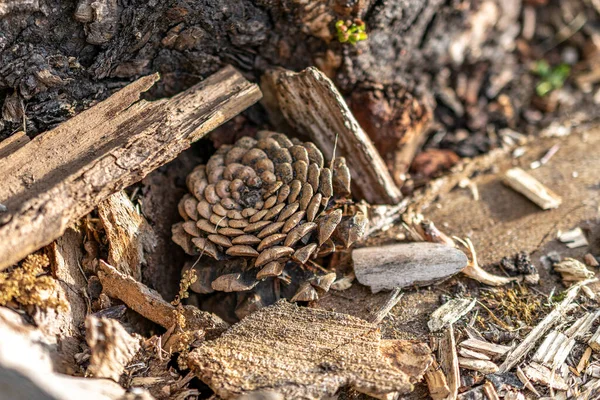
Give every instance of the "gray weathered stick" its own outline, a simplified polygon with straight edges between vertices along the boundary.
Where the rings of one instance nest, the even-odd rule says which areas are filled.
[[[384,162],[371,141],[355,119],[341,95],[330,80],[316,68],[311,67],[299,73],[282,70],[272,71],[273,85],[279,106],[288,123],[299,132],[307,134],[323,152],[330,161],[335,149],[335,156],[344,156],[351,171],[354,192],[372,204],[395,204],[401,199],[401,195]]]
[[[374,293],[383,290],[390,290],[415,285],[426,285],[438,282],[459,272],[466,266],[468,261],[466,255],[459,250],[445,245],[425,242],[418,242],[414,243],[403,243],[385,246],[361,248],[353,250],[352,256],[356,278],[362,284],[370,287]]]
[[[0,203],[7,207],[8,211],[0,214],[0,271],[60,236],[71,223],[87,213],[108,196],[140,180],[151,171],[173,159],[195,141],[257,101],[262,96],[258,87],[244,79],[233,67],[227,67],[175,97],[151,102],[139,100],[140,94],[150,88],[159,75],[146,76],[134,82],[109,98],[52,130],[37,137],[0,161],[0,169],[3,175],[0,181]]]

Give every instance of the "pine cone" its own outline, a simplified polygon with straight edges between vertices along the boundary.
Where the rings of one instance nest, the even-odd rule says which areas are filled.
[[[273,278],[286,284],[290,283],[293,268],[311,272],[311,276],[301,283],[292,300],[299,301],[316,299],[318,295],[315,287],[326,292],[335,279],[335,273],[323,274],[324,269],[314,262],[340,248],[347,248],[364,233],[367,221],[362,213],[350,212],[350,174],[343,157],[334,159],[330,168],[324,167],[324,157],[313,143],[291,139],[280,133],[262,131],[257,134],[257,139],[242,136],[234,145],[222,145],[205,165],[199,165],[189,174],[186,181],[189,191],[179,203],[179,212],[186,221],[173,226],[173,239],[190,255],[205,254],[216,260],[246,259],[240,270],[251,271],[251,280],[239,271],[217,277],[211,282],[212,290],[232,292],[250,290],[260,281]]]

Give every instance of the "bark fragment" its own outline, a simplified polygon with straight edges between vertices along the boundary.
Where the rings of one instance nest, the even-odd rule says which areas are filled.
[[[403,341],[382,341],[379,331],[373,325],[354,317],[325,311],[298,307],[281,300],[277,304],[262,309],[247,317],[216,340],[204,343],[190,354],[188,363],[193,372],[221,397],[227,399],[261,390],[273,390],[288,398],[319,398],[333,395],[340,387],[349,385],[359,391],[381,399],[386,399],[399,393],[407,393],[412,390],[411,381],[420,379],[432,361],[427,345]]]
[[[99,318],[91,315],[86,318],[86,338],[91,350],[90,364],[87,370],[88,374],[97,378],[108,378],[118,383],[126,365],[132,360],[134,356],[141,346],[141,337],[130,335],[117,320],[105,318]]]
[[[141,266],[145,262],[144,251],[149,251],[155,246],[157,240],[152,229],[144,217],[137,212],[133,204],[124,192],[120,191],[110,196],[98,205],[98,213],[105,230],[109,244],[108,263],[113,266],[119,271],[131,276],[137,280],[141,280]]]

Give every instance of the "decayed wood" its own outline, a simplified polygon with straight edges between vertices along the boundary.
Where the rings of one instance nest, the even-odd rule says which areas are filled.
[[[457,398],[460,385],[460,372],[453,326],[451,323],[444,331],[442,338],[438,340],[438,357],[441,367],[445,374],[449,390],[448,400],[453,400]]]
[[[174,158],[194,141],[257,101],[261,95],[257,86],[248,82],[233,68],[227,67],[198,84],[172,98],[150,102],[139,100],[140,94],[151,87],[159,75],[147,76],[136,81],[102,102],[53,129],[37,137],[0,161],[3,178],[0,182],[0,202],[9,210],[0,215],[0,269],[5,268],[55,239],[75,220],[81,217],[109,195],[142,179],[146,174]]]
[[[119,383],[120,377],[126,366],[132,359],[141,346],[141,337],[130,335],[117,320],[105,318],[99,318],[91,315],[86,318],[85,324],[86,328],[86,339],[91,351],[90,363],[87,370],[88,375],[98,378],[107,378]]]
[[[419,242],[415,243],[404,243],[378,247],[368,247],[353,250],[352,256],[356,278],[362,284],[370,287],[374,293],[383,290],[390,290],[395,288],[416,285],[422,286],[439,282],[461,271],[467,264],[467,258],[464,253],[457,249],[434,243]]]
[[[525,388],[526,388],[539,397],[541,396],[538,392],[520,367],[517,367],[516,371],[516,375],[518,379],[522,382]]]
[[[382,341],[380,332],[375,326],[355,317],[315,309],[299,307],[283,300],[274,305],[260,310],[245,318],[216,340],[203,343],[187,357],[189,366],[196,375],[213,389],[220,398],[229,399],[260,390],[273,390],[288,398],[321,398],[334,395],[339,387],[348,385],[361,392],[383,399],[413,390],[411,381],[419,380],[432,361],[428,347],[423,344],[396,340]]]
[[[144,250],[149,251],[156,245],[157,239],[152,228],[143,216],[136,211],[135,207],[124,192],[119,191],[98,204],[98,214],[106,233],[109,244],[108,263],[113,266],[119,271],[132,276],[136,280],[141,280],[141,264],[145,263]]]
[[[461,298],[448,301],[437,309],[430,315],[430,319],[428,322],[428,326],[431,332],[436,332],[453,324],[470,311],[472,310],[476,303],[476,299]]]
[[[545,186],[533,177],[520,168],[512,168],[505,173],[503,182],[508,186],[527,197],[530,200],[544,210],[556,208],[560,205],[562,201],[560,197]]]
[[[564,284],[568,286],[569,284],[591,278],[595,276],[595,273],[587,268],[583,263],[575,259],[568,257],[558,263],[553,265],[553,270],[561,274]]]
[[[581,287],[590,283],[597,281],[597,278],[592,279],[580,282],[572,286],[567,292],[563,300],[558,304],[554,308],[539,324],[535,326],[519,345],[508,354],[504,362],[500,367],[500,373],[508,371],[527,355],[530,350],[534,347],[536,342],[566,314],[573,306],[573,302],[579,293]]]
[[[447,382],[446,377],[444,373],[435,360],[434,360],[429,370],[426,372],[425,377],[427,383],[430,396],[434,400],[441,400],[446,399],[450,392]]]
[[[100,259],[98,276],[103,286],[103,290],[108,296],[116,298],[122,301],[129,307],[146,318],[168,329],[177,324],[176,307],[164,300],[159,293],[151,289],[129,276],[118,271]],[[227,324],[215,315],[201,311],[193,306],[184,306],[183,314],[186,319],[186,329],[204,331],[207,338],[215,338],[226,329]]]
[[[396,204],[401,198],[401,193],[392,178],[382,158],[369,138],[355,119],[343,98],[334,85],[322,72],[312,66],[299,73],[283,70],[271,71],[270,76],[279,108],[289,124],[299,132],[308,135],[324,154],[327,159],[331,161],[333,154],[345,157],[352,176],[353,192],[373,204]]]
[[[494,359],[502,356],[512,349],[510,347],[487,342],[482,340],[472,338],[464,341],[460,343],[460,346],[482,353]]]
[[[534,362],[532,362],[523,369],[524,374],[532,381],[558,390],[567,390],[570,386],[565,382],[564,378],[557,373],[542,365]]]
[[[53,369],[52,361],[48,353],[40,331],[24,324],[18,314],[0,306],[0,386],[2,387],[1,398],[20,399],[53,400],[70,400],[75,398],[90,400],[112,400],[123,399],[126,394],[126,390],[111,380],[74,377],[57,373]],[[140,390],[137,398],[144,400],[149,400],[153,398],[144,390]]]
[[[480,372],[483,374],[490,374],[494,373],[498,371],[498,366],[491,361],[470,358],[458,357],[459,367]]]
[[[48,336],[56,339],[60,351],[59,355],[63,362],[64,369],[55,365],[57,372],[63,372],[69,369],[73,369],[74,355],[82,350],[80,346],[83,339],[81,333],[81,328],[89,311],[87,303],[83,293],[87,285],[86,279],[79,267],[79,262],[83,256],[82,251],[83,234],[72,228],[68,228],[65,233],[48,247],[47,251],[53,276],[57,279],[57,283],[68,306],[68,311],[59,311],[55,309],[49,309],[42,313],[34,314],[34,320],[39,329]]]

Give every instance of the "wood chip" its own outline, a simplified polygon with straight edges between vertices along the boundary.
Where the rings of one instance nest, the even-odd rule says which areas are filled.
[[[440,282],[457,273],[467,265],[468,260],[464,253],[459,250],[440,244],[421,242],[415,243],[403,243],[385,246],[359,248],[352,251],[352,256],[356,278],[362,284],[370,287],[374,293],[383,290],[390,290],[396,288],[416,285],[423,286]]]
[[[249,82],[232,67],[227,67],[174,97],[150,102],[140,99],[141,93],[149,89],[158,79],[158,74],[143,77],[125,87],[107,99],[30,141],[0,161],[0,167],[4,178],[0,183],[0,201],[9,210],[2,215],[3,223],[0,227],[0,270],[10,266],[32,252],[50,243],[62,234],[69,225],[86,214],[95,206],[110,195],[138,181],[153,170],[173,159],[193,142],[256,102],[262,96],[257,86]]]
[[[498,366],[494,363],[490,361],[467,358],[462,357],[458,357],[459,367],[480,372],[483,374],[492,374],[498,372]]]
[[[98,205],[98,215],[107,235],[109,246],[108,263],[113,266],[119,271],[130,275],[137,280],[141,280],[141,265],[145,263],[144,252],[152,249],[157,244],[157,238],[152,228],[141,214],[137,210],[124,191],[120,191],[110,196]]]
[[[596,267],[600,266],[600,264],[596,258],[590,253],[588,253],[584,256],[584,260],[587,266],[588,265],[590,267]]]
[[[553,269],[557,272],[561,274],[564,283],[568,285],[574,282],[577,282],[594,277],[595,273],[587,268],[584,264],[579,261],[572,258],[567,257],[562,261],[558,263],[553,265]]]
[[[483,360],[491,360],[491,359],[488,355],[481,353],[475,351],[467,348],[461,347],[459,346],[458,352],[462,357]]]
[[[592,353],[592,349],[591,347],[587,347],[579,361],[577,365],[576,370],[579,374],[580,373],[586,369],[590,359]]]
[[[118,383],[126,365],[132,360],[136,353],[141,347],[141,337],[137,335],[135,336],[130,335],[117,320],[105,318],[99,318],[91,315],[86,318],[85,324],[86,330],[86,340],[91,351],[91,356],[87,370],[87,375],[99,378],[108,378]]]
[[[585,235],[582,229],[578,227],[572,230],[563,233],[559,233],[558,240],[565,244],[569,248],[576,248],[588,246],[589,244]]]
[[[470,338],[460,343],[460,346],[485,354],[489,356],[493,359],[502,356],[512,349],[511,347],[490,343],[482,340]]]
[[[476,303],[476,299],[462,298],[454,299],[447,302],[437,309],[432,313],[428,322],[428,326],[431,332],[436,332],[445,328],[453,324],[473,309]]]
[[[395,204],[400,200],[401,194],[376,148],[355,119],[343,98],[329,78],[313,66],[298,73],[285,70],[270,71],[266,77],[272,83],[264,87],[272,88],[275,92],[272,96],[277,99],[277,104],[288,123],[299,132],[307,134],[323,153],[328,160],[332,159],[334,148],[336,156],[345,157],[352,174],[353,193],[373,204]]]
[[[503,182],[508,186],[527,197],[530,200],[544,210],[552,209],[559,207],[562,201],[560,197],[523,170],[519,168],[512,168],[505,173]]]
[[[524,374],[532,381],[539,384],[550,387],[557,390],[568,390],[569,386],[561,376],[557,373],[542,365],[533,362],[526,366],[523,370]]]
[[[528,378],[520,367],[517,367],[516,372],[516,374],[518,378],[523,384],[525,388],[526,388],[536,395],[536,396],[541,397],[541,396],[529,380],[529,378]]]
[[[567,291],[563,300],[549,313],[546,316],[539,324],[535,326],[519,345],[508,354],[504,362],[500,367],[500,372],[506,372],[516,365],[519,361],[523,359],[534,346],[536,342],[570,310],[572,309],[572,303],[577,296],[581,287],[590,283],[598,281],[596,279],[591,279],[574,285]]]
[[[460,384],[460,371],[456,347],[456,341],[455,341],[453,325],[451,324],[444,330],[442,338],[438,340],[438,357],[441,367],[445,374],[450,392],[449,396],[446,398],[449,400],[456,399],[458,395],[458,391]]]
[[[433,400],[442,400],[447,398],[450,394],[450,390],[447,383],[446,377],[443,371],[439,366],[435,360],[434,360],[432,364],[426,373],[425,378],[428,386],[429,394]]]
[[[412,391],[411,381],[420,379],[432,361],[427,346],[418,343],[401,341],[382,341],[380,332],[375,326],[351,316],[297,306],[281,300],[277,304],[262,309],[248,316],[216,340],[203,343],[188,356],[188,364],[192,371],[220,397],[225,399],[234,398],[258,390],[273,390],[288,398],[321,398],[334,395],[340,387],[348,385],[360,392],[382,399]]]

